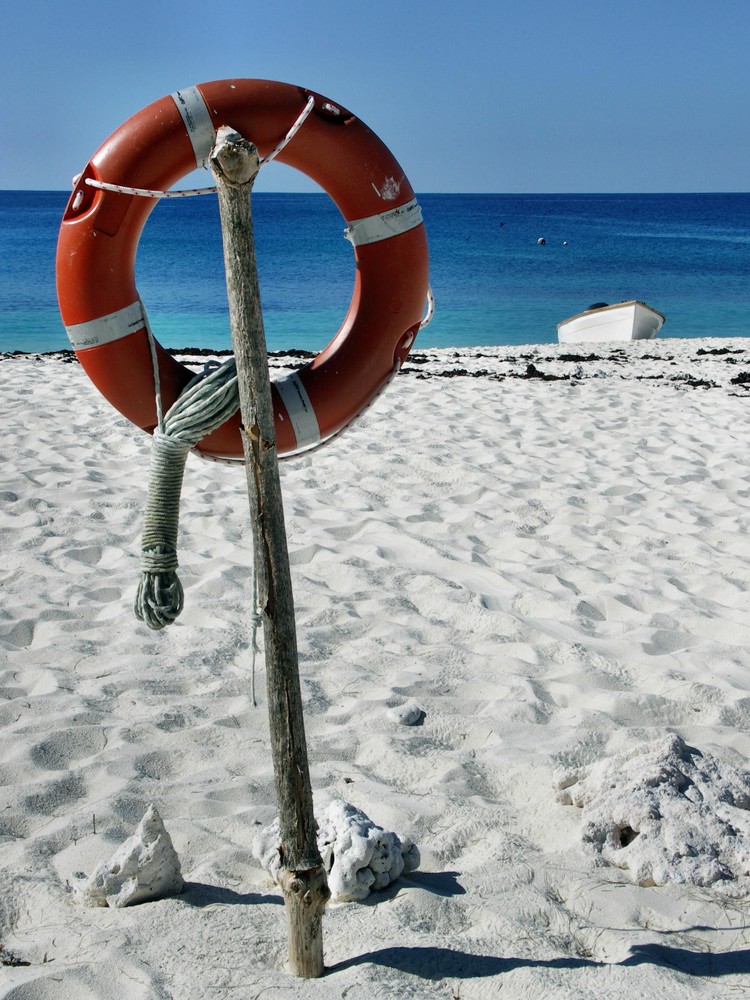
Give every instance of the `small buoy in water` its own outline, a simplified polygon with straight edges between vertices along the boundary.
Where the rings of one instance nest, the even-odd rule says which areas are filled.
[[[537,245],[546,245],[546,240],[544,237],[540,237],[537,241]]]
[[[567,246],[568,245],[568,241],[566,240],[564,241],[563,242],[563,246]]]

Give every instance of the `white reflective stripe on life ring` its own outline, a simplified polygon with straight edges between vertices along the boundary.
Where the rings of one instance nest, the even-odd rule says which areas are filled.
[[[274,381],[273,385],[277,390],[286,409],[295,434],[297,451],[319,443],[321,439],[320,427],[311,401],[305,388],[298,374],[295,372]]]
[[[411,230],[420,225],[423,221],[421,209],[415,197],[409,203],[376,215],[356,220],[350,222],[344,233],[345,237],[355,246],[359,246],[381,241]]]
[[[96,347],[113,342],[128,336],[146,326],[145,312],[142,303],[138,300],[125,308],[99,318],[70,326],[66,326],[66,331],[72,346],[75,351]]]
[[[207,166],[209,155],[215,143],[215,132],[209,111],[201,94],[197,87],[190,87],[183,90],[177,91],[171,95],[180,113],[192,145],[196,161],[197,167],[201,168]]]

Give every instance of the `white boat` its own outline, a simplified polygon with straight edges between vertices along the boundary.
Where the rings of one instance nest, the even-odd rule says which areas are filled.
[[[642,302],[633,300],[610,305],[598,302],[586,310],[557,324],[558,337],[559,343],[591,342],[595,343],[614,342],[622,342],[655,338],[665,321],[663,314]]]

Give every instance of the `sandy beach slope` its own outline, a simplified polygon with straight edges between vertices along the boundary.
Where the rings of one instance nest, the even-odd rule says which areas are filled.
[[[285,974],[286,930],[280,895],[251,853],[253,837],[276,816],[261,656],[258,666],[258,708],[250,700],[249,614],[252,558],[243,471],[189,458],[183,498],[179,555],[186,610],[172,628],[153,634],[133,618],[150,440],[114,412],[77,365],[58,357],[0,357],[2,430],[0,499],[0,997],[10,1000],[196,1000],[228,998],[597,1000],[628,997],[680,1000],[750,995],[750,619],[749,340],[664,340],[605,350],[543,347],[416,351],[392,386],[348,433],[319,453],[283,464],[282,475],[296,605],[308,742],[316,807],[342,797],[387,829],[409,836],[421,850],[421,867],[363,902],[330,906],[323,924],[327,975],[316,982],[295,981]],[[123,909],[76,907],[69,886],[76,873],[89,873],[131,835],[151,802],[157,806],[180,858],[187,889],[179,896]],[[401,724],[398,709],[419,708],[417,725]]]

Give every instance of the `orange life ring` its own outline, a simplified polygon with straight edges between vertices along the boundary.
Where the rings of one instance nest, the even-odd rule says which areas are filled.
[[[366,125],[344,108],[311,91],[296,86],[264,80],[236,79],[199,84],[158,100],[128,119],[102,144],[76,182],[62,221],[55,264],[60,313],[77,357],[100,392],[131,421],[150,433],[157,423],[151,348],[135,279],[135,257],[139,237],[155,203],[152,199],[89,186],[88,179],[135,188],[166,190],[207,159],[219,127],[226,124],[256,144],[262,157],[273,150],[313,97],[313,110],[294,138],[279,154],[277,159],[302,171],[328,193],[347,221],[347,234],[354,245],[356,268],[352,300],[342,326],[326,348],[297,373],[272,383],[278,455],[283,457],[314,446],[344,428],[372,401],[407,355],[419,328],[428,291],[428,255],[425,231],[413,189],[393,155]],[[200,441],[196,449],[209,458],[242,459],[239,414]],[[156,343],[163,410],[171,406],[193,374]]]

